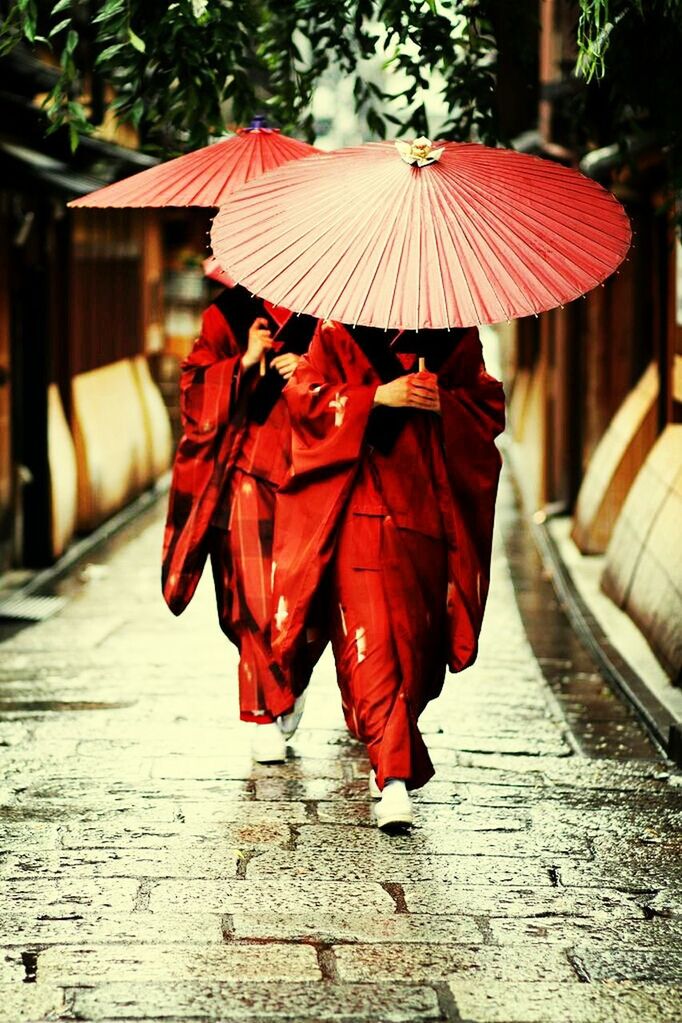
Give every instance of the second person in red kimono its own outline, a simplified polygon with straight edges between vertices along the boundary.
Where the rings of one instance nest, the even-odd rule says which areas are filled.
[[[181,403],[184,431],[175,458],[163,552],[163,592],[171,611],[179,615],[191,599],[207,558],[211,560],[220,625],[239,650],[238,682],[241,720],[257,724],[253,744],[254,758],[260,761],[282,761],[286,755],[286,739],[297,723],[298,709],[316,656],[306,638],[285,672],[274,661],[271,648],[271,600],[272,548],[276,488],[287,479],[290,462],[290,426],[287,406],[280,393],[310,341],[315,321],[307,317],[291,317],[280,330],[269,306],[239,286],[226,288],[204,313],[201,334],[182,366]],[[264,376],[259,369],[262,360],[268,360]]]
[[[422,710],[442,689],[446,667],[458,672],[474,661],[488,588],[494,505],[501,460],[494,441],[505,425],[502,385],[486,373],[476,329],[399,334],[326,322],[319,325],[310,348],[285,391],[292,422],[292,467],[290,479],[277,495],[274,649],[284,667],[291,663],[316,594],[324,592],[344,713],[349,730],[366,745],[372,769],[370,783],[379,826],[409,825],[413,819],[408,790],[424,785],[434,771],[417,723]],[[426,356],[426,372],[418,372],[418,352]]]

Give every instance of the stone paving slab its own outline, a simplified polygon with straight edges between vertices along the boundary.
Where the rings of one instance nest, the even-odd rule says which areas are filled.
[[[682,865],[677,847],[672,849],[637,845],[632,843],[625,843],[620,860],[602,852],[600,846],[595,843],[595,858],[591,861],[557,859],[553,865],[554,876],[558,885],[565,888],[578,887],[597,887],[601,889],[619,888],[624,891],[638,891],[642,892],[663,889],[673,881],[679,885]]]
[[[261,878],[316,877],[321,880],[358,881],[371,877],[381,877],[397,883],[425,881],[434,884],[447,885],[461,883],[480,885],[531,885],[535,887],[552,887],[556,882],[550,870],[559,869],[549,861],[545,864],[535,859],[503,857],[413,853],[409,855],[395,855],[386,849],[378,853],[354,853],[351,858],[343,851],[333,849],[308,851],[299,849],[289,851],[269,851],[267,855],[259,855],[250,860],[246,869],[247,878]]]
[[[54,851],[45,855],[12,854],[0,863],[0,877],[25,878],[27,873],[51,878],[57,884],[62,878],[127,879],[186,878],[190,873],[193,878],[230,879],[236,876],[246,855],[239,847],[205,843],[177,848],[169,855],[169,851],[116,849],[116,847],[66,851]]]
[[[566,856],[592,856],[588,836],[568,830],[563,833],[550,827],[522,833],[458,831],[454,828],[438,831],[438,837],[423,823],[409,836],[388,837],[371,828],[355,828],[351,826],[332,825],[326,826],[307,825],[300,828],[296,847],[303,850],[324,849],[344,849],[351,853],[383,850],[409,855],[415,852],[430,852],[436,843],[441,854],[482,855],[520,857],[535,857],[549,853]]]
[[[288,913],[260,911],[248,914],[235,914],[231,917],[232,933],[239,940],[296,941],[311,941],[334,945],[348,942],[371,943],[423,943],[431,941],[449,945],[464,944],[469,945],[481,943],[483,932],[475,919],[462,916],[450,917],[432,917],[401,913],[386,915],[375,912],[351,912],[341,909],[322,913]]]
[[[309,945],[276,944],[168,945],[159,941],[145,945],[73,946],[55,945],[40,952],[37,979],[40,984],[58,984],[62,986],[87,985],[98,983],[147,983],[151,981],[195,981],[202,978],[224,981],[259,982],[265,974],[270,981],[320,981],[322,976],[316,949]],[[20,953],[12,950],[4,959],[18,981],[24,979],[25,967]]]
[[[622,953],[622,949],[618,947],[603,949],[587,946],[578,945],[570,952],[583,976],[589,978],[589,982],[616,981],[628,980],[675,984],[680,986],[682,975],[682,948],[630,948],[626,957]]]
[[[170,984],[149,983],[140,987],[121,983],[100,984],[94,989],[75,989],[70,1010],[76,1018],[92,1020],[121,1019],[167,1019],[245,1021],[264,1023],[292,1019],[324,1023],[328,1021],[359,1021],[372,1020],[376,1023],[416,1023],[442,1020],[436,992],[431,987],[400,984],[312,984],[290,983],[266,984],[212,983],[196,981]]]
[[[290,843],[291,833],[289,825],[272,821],[253,823],[206,823],[203,827],[179,822],[162,825],[142,823],[126,818],[126,823],[70,823],[60,830],[60,846],[67,850],[95,848],[121,848],[131,850],[151,849],[173,851],[179,846],[210,844],[215,848],[228,849],[245,845],[256,847],[265,846],[285,847]]]
[[[481,983],[502,982],[533,983],[544,980],[578,983],[578,977],[566,953],[557,948],[516,948],[512,951],[488,946],[444,946],[436,944],[386,944],[377,945],[356,945],[336,946],[335,953],[338,975],[342,980],[365,981],[399,981],[408,975],[412,981],[422,982],[445,981],[457,975],[471,975]]]
[[[117,944],[187,942],[208,943],[223,942],[225,921],[218,915],[199,911],[191,914],[175,913],[151,913],[147,911],[120,913],[84,914],[78,911],[51,912],[46,908],[39,914],[23,915],[10,908],[0,912],[0,941],[6,946],[22,946],[29,949],[51,944],[83,945],[92,943]]]
[[[112,910],[118,913],[133,912],[140,884],[134,879],[80,879],[47,877],[28,877],[0,883],[0,905],[11,905],[18,915],[43,911],[49,915],[81,913],[96,910]]]
[[[60,987],[50,986],[0,983],[0,1023],[11,1023],[37,1021],[56,1018],[64,1008],[65,1002],[64,992]]]
[[[362,747],[345,733],[329,652],[315,674],[304,719],[284,766],[252,764],[249,728],[236,723],[235,655],[216,626],[209,580],[179,620],[167,614],[157,591],[161,508],[114,544],[99,570],[63,582],[69,601],[63,615],[19,632],[0,650],[0,1018],[19,1023],[94,1021],[284,1020],[326,1023],[436,1020],[440,1023],[631,1023],[670,1023],[682,967],[681,776],[655,757],[625,707],[611,706],[602,681],[563,630],[542,661],[564,703],[557,702],[525,637],[499,535],[495,544],[491,596],[477,664],[451,680],[421,722],[438,774],[415,798],[416,826],[411,837],[378,834],[367,794],[368,764]],[[601,751],[601,723],[621,730]],[[538,616],[543,604],[522,588],[521,600]],[[594,712],[594,735],[586,738],[585,710]]]
[[[608,948],[619,948],[627,959],[631,948],[659,948],[663,950],[679,948],[682,937],[682,921],[656,920],[640,919],[629,919],[625,925],[621,920],[614,921],[602,919],[598,923],[588,917],[575,917],[546,914],[540,917],[495,918],[486,920],[486,933],[491,944],[508,946],[532,943],[547,945],[559,944],[568,948],[580,945],[587,945]]]
[[[618,920],[642,919],[642,897],[613,890],[565,888],[517,888],[495,885],[459,885],[428,882],[405,882],[402,889],[408,912],[431,915],[471,915],[484,917],[492,924],[498,918],[558,916],[591,920],[596,924]]]
[[[292,878],[284,885],[274,886],[266,881],[233,879],[216,881],[174,880],[154,882],[150,889],[149,907],[153,911],[191,913],[198,910],[218,913],[245,914],[277,909],[281,913],[324,913],[343,908],[344,911],[388,913],[395,910],[395,900],[377,883],[346,883]]]
[[[188,833],[197,833],[201,825],[207,826],[277,824],[290,826],[304,823],[312,819],[304,802],[239,801],[239,797],[245,795],[243,788],[238,786],[234,792],[235,799],[196,798],[201,792],[195,792],[193,799],[173,799],[174,792],[165,797],[157,791],[151,799],[131,792],[128,798],[119,793],[114,795],[105,791],[98,797],[86,798],[86,794],[69,804],[55,796],[32,799],[22,797],[9,801],[0,810],[0,827],[21,821],[43,821],[51,823],[64,823],[76,818],[86,824],[119,818],[136,821],[138,825],[187,824]]]
[[[618,985],[602,984],[584,984],[573,986],[550,983],[525,984],[501,983],[480,984],[475,981],[457,979],[450,982],[450,987],[463,1022],[490,1023],[588,1023],[639,1023],[650,1020],[678,1020],[682,1009],[682,990],[655,984],[622,983]]]

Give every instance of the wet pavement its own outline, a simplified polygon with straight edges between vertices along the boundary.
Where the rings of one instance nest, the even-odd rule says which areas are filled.
[[[371,824],[364,751],[344,733],[330,658],[317,671],[304,721],[285,766],[252,766],[249,727],[236,724],[235,656],[215,625],[208,579],[184,617],[173,620],[157,592],[162,507],[151,511],[97,555],[97,563],[61,585],[69,600],[61,614],[39,625],[6,631],[0,651],[0,736],[2,772],[0,1020],[200,1020],[517,1023],[667,1023],[682,1017],[681,779],[662,758],[626,707],[611,693],[560,612],[506,482],[501,496],[491,595],[479,662],[461,677],[449,679],[443,696],[421,719],[438,775],[416,798],[417,824],[411,837],[384,837]]]

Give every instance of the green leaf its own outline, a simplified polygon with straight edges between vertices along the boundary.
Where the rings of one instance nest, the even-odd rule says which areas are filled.
[[[138,52],[143,53],[146,51],[146,46],[143,40],[130,28],[128,30],[128,37],[131,44]]]
[[[106,20],[115,13],[124,10],[125,0],[108,0],[98,15],[92,19],[92,24],[98,23]]]
[[[71,8],[72,4],[72,0],[59,0],[59,2],[54,5],[51,12],[51,16],[54,16],[60,12],[65,10]]]
[[[103,63],[112,58],[115,54],[124,49],[125,44],[121,43],[117,43],[106,48],[98,55],[95,62],[95,66],[98,66]]]
[[[78,130],[74,124],[70,122],[69,127],[69,135],[71,152],[75,152],[78,146],[80,140]]]
[[[66,27],[71,24],[71,19],[70,17],[61,21],[49,31],[49,39],[56,35]]]
[[[142,53],[146,50],[146,46],[144,44],[144,40],[135,34],[132,29],[128,29],[128,38],[132,46],[134,46],[138,53]]]
[[[130,120],[136,128],[139,127],[140,122],[144,113],[145,107],[144,101],[140,96],[132,106],[130,112]]]
[[[68,32],[64,46],[64,53],[69,55],[73,54],[79,41],[79,36],[76,30],[72,29]]]

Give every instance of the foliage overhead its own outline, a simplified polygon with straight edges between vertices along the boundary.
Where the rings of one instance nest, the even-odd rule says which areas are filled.
[[[668,157],[673,189],[679,193],[682,189],[682,76],[680,67],[682,52],[682,0],[579,0],[577,74],[587,81],[581,113],[587,113],[584,127],[598,144],[607,144],[619,139],[623,147],[644,136],[663,148]]]
[[[0,55],[20,42],[51,47],[60,63],[61,76],[44,104],[52,126],[70,125],[74,137],[92,128],[93,112],[80,98],[97,78],[112,85],[116,93],[111,105],[115,118],[139,127],[145,144],[194,148],[225,129],[225,119],[245,123],[256,113],[265,112],[285,129],[301,128],[312,139],[311,94],[322,73],[333,67],[354,78],[354,102],[370,133],[385,137],[391,125],[416,134],[429,131],[423,99],[428,74],[436,70],[451,115],[445,130],[450,137],[496,139],[494,120],[495,42],[489,13],[501,0],[279,0],[58,0],[10,0],[9,9],[0,23]],[[366,61],[380,51],[388,65],[404,74],[400,90],[387,95],[366,71]]]
[[[537,14],[541,0],[437,0],[174,0],[0,0],[0,56],[20,43],[51,49],[61,73],[44,104],[52,128],[68,125],[74,147],[80,134],[93,129],[108,108],[116,119],[138,127],[144,148],[181,151],[198,147],[225,130],[226,122],[247,123],[254,114],[264,112],[284,129],[315,136],[310,101],[319,78],[331,68],[354,80],[354,102],[370,136],[430,133],[424,97],[427,89],[438,91],[450,115],[440,134],[455,139],[477,138],[490,143],[506,140],[497,116],[496,76],[501,39],[515,62],[526,60],[526,50],[537,52]],[[576,76],[584,82],[572,115],[577,146],[606,144],[632,133],[650,132],[670,155],[674,182],[682,185],[680,125],[682,82],[679,67],[682,44],[682,0],[559,0],[576,11]],[[368,63],[377,54],[396,75],[377,76]]]

